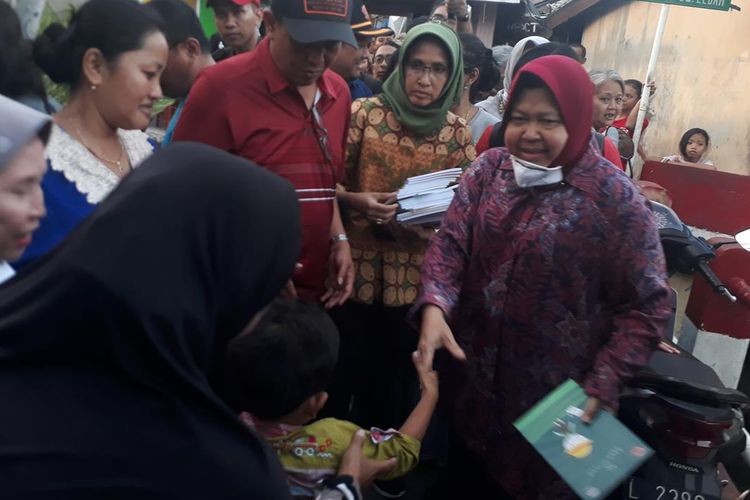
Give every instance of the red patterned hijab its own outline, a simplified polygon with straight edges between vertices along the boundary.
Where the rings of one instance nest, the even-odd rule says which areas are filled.
[[[557,55],[552,55],[536,59],[523,66],[515,76],[512,84],[509,102],[504,116],[510,116],[517,98],[533,79],[527,77],[533,75],[542,81],[555,98],[565,127],[569,137],[563,150],[552,164],[569,167],[576,163],[584,156],[591,140],[594,87],[586,71],[580,63],[568,57]],[[506,132],[503,126],[502,135]]]

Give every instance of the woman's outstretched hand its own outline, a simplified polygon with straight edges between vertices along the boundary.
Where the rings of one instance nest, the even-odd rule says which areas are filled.
[[[427,367],[433,367],[434,352],[441,348],[445,348],[455,358],[462,361],[466,360],[466,354],[457,343],[449,326],[446,321],[442,310],[438,307],[434,305],[428,305],[423,308],[420,333],[420,338],[418,346],[419,353]]]

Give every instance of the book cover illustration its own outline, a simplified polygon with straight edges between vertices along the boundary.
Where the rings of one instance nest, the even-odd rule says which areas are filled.
[[[602,499],[632,474],[653,452],[645,443],[608,412],[601,410],[591,424],[587,425],[582,422],[583,408],[588,398],[581,387],[574,380],[568,380],[548,395],[513,424],[577,494],[583,499]]]

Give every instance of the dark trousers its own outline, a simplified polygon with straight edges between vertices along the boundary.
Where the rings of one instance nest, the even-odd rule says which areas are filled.
[[[453,439],[451,445],[451,452],[447,464],[437,472],[437,480],[428,490],[421,500],[461,500],[466,499],[499,500],[513,500],[512,496],[508,495],[495,480],[482,458],[468,450],[458,439]]]
[[[411,354],[416,348],[419,333],[407,323],[408,306],[388,307],[379,304],[365,305],[349,301],[345,305],[330,312],[340,332],[340,354],[333,380],[328,389],[329,401],[321,414],[351,421],[363,427],[398,428],[402,425],[417,401],[419,387],[416,373],[411,360]]]

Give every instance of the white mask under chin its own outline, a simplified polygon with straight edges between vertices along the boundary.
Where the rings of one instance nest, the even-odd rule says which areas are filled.
[[[562,166],[552,167],[544,167],[521,159],[512,155],[510,156],[516,182],[518,186],[523,188],[552,185],[557,184],[563,181],[563,173]]]

